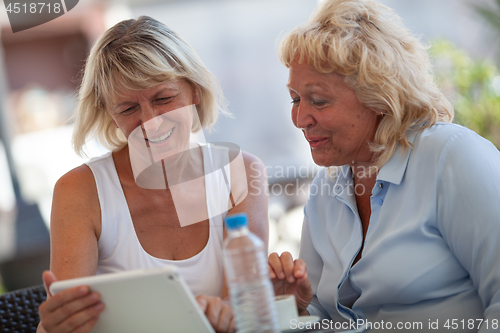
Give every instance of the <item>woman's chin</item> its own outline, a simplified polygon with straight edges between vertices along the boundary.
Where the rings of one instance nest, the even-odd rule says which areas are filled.
[[[178,149],[173,149],[173,150],[165,152],[162,154],[158,156],[165,164],[166,165],[171,165],[175,164],[175,162],[179,160],[183,153],[183,151]]]
[[[318,166],[327,167],[334,165],[332,159],[325,155],[317,152],[312,151],[312,156],[314,163],[318,165]]]

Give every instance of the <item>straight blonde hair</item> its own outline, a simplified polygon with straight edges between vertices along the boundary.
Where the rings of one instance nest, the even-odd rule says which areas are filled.
[[[209,72],[195,52],[184,40],[162,23],[150,17],[142,16],[137,19],[131,19],[120,22],[105,32],[92,47],[85,66],[78,96],[73,137],[73,146],[78,155],[85,156],[84,145],[89,138],[96,137],[103,146],[112,149],[122,148],[127,144],[127,140],[121,131],[113,126],[112,119],[106,109],[114,99],[124,90],[138,90],[151,88],[163,82],[180,79],[184,79],[198,89],[200,100],[197,110],[202,128],[211,127],[216,121],[219,113],[228,114],[220,85],[216,78]],[[194,133],[201,128],[192,127]]]

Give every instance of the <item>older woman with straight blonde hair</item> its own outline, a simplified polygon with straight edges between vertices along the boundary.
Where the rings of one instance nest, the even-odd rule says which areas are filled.
[[[269,255],[269,263],[277,294],[294,293],[300,313],[327,319],[326,326],[334,328],[360,327],[422,331],[452,329],[456,331],[498,331],[500,307],[500,153],[491,143],[470,130],[452,123],[453,108],[434,83],[426,47],[404,27],[400,19],[387,7],[375,1],[353,0],[324,0],[307,24],[297,27],[281,42],[280,59],[289,70],[288,88],[292,101],[292,121],[303,133],[310,146],[313,160],[323,167],[312,183],[310,198],[306,206],[299,259],[294,261],[289,253]]]
[[[70,289],[51,296],[48,288],[53,281],[137,269],[149,269],[175,264],[196,297],[209,320],[217,332],[231,332],[235,330],[232,311],[227,300],[228,290],[223,276],[222,245],[225,236],[223,219],[229,214],[245,212],[249,215],[249,227],[268,244],[266,180],[262,162],[249,154],[239,152],[237,158],[230,157],[230,150],[214,148],[210,144],[190,141],[190,133],[214,124],[220,111],[225,113],[219,83],[207,69],[190,46],[165,25],[147,16],[119,22],[103,34],[94,45],[87,60],[79,93],[74,134],[74,149],[83,155],[85,142],[94,135],[112,151],[70,171],[59,180],[55,186],[51,219],[51,271],[42,275],[50,297],[39,308],[41,320],[39,332],[88,332],[95,326],[105,305],[100,302],[99,295],[85,287]],[[253,185],[249,193],[247,183],[250,179]],[[221,168],[225,177],[217,175]]]

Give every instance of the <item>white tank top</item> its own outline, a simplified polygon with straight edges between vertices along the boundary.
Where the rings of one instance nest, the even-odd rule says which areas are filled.
[[[86,162],[92,171],[96,182],[101,211],[101,233],[98,243],[98,257],[97,274],[109,273],[129,270],[157,268],[169,264],[176,265],[195,296],[200,295],[221,296],[223,280],[223,259],[222,255],[223,233],[223,223],[226,213],[209,218],[209,239],[204,249],[193,257],[183,260],[171,260],[161,259],[150,255],[144,250],[137,237],[130,213],[113,160],[111,152]],[[212,155],[209,149],[202,149],[205,173],[205,183],[207,203],[208,207],[213,207],[219,203],[213,202],[215,198],[219,198],[218,192],[222,189],[228,188],[220,172],[208,172],[209,166],[213,164]],[[229,168],[224,168],[229,179]]]

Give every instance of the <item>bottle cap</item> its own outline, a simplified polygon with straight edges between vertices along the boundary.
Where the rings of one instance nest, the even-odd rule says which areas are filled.
[[[231,215],[226,218],[226,225],[228,229],[232,230],[248,226],[248,218],[246,213],[241,213],[239,214]]]

